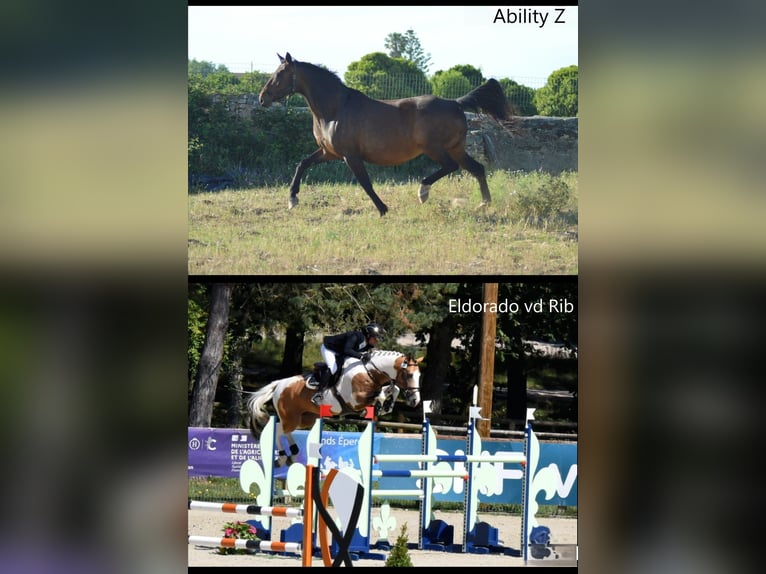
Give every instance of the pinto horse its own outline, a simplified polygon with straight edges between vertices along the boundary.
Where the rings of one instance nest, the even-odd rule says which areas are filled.
[[[465,149],[467,126],[465,110],[485,111],[497,120],[508,120],[512,111],[498,82],[492,78],[462,97],[452,100],[426,95],[395,100],[376,100],[344,85],[334,73],[315,65],[297,61],[288,52],[284,58],[278,54],[280,65],[266,83],[258,96],[263,108],[294,93],[299,93],[306,99],[313,115],[313,133],[319,149],[298,164],[290,186],[288,209],[297,206],[300,180],[309,166],[332,160],[344,160],[382,216],[389,210],[374,190],[364,162],[385,166],[399,165],[424,154],[440,165],[439,169],[421,181],[419,197],[421,204],[427,200],[431,184],[462,167],[479,181],[483,205],[490,203],[491,198],[483,165],[470,156]]]
[[[420,402],[419,384],[420,376],[419,364],[422,360],[395,351],[373,351],[370,360],[366,365],[359,359],[347,358],[338,384],[325,390],[321,405],[330,405],[332,415],[362,415],[368,406],[378,406],[378,415],[390,412],[397,397],[401,391],[409,407],[416,407]],[[307,387],[304,376],[297,375],[274,381],[253,394],[248,400],[247,404],[250,415],[250,425],[254,436],[258,438],[269,417],[267,405],[270,399],[279,419],[276,434],[276,442],[279,450],[276,466],[290,465],[299,449],[292,435],[294,430],[311,428],[319,415],[319,408],[311,399],[316,390]],[[289,453],[283,449],[282,437],[287,438]]]

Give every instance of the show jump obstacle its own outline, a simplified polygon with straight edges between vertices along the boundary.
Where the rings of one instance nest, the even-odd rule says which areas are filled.
[[[327,474],[320,490],[319,451],[321,431],[321,419],[319,419],[308,433],[307,444],[308,457],[303,482],[303,507],[287,507],[189,501],[189,509],[207,510],[230,513],[243,513],[269,519],[274,516],[300,518],[300,541],[249,540],[203,536],[188,536],[188,543],[203,546],[249,549],[266,552],[300,554],[304,568],[311,566],[313,553],[316,546],[315,523],[320,525],[319,549],[325,566],[338,566],[342,562],[352,567],[352,558],[348,550],[348,542],[344,532],[337,526],[327,510],[328,501],[332,500],[334,506],[347,530],[354,531],[364,495],[364,489],[351,477],[334,470]],[[329,527],[336,541],[337,551],[333,562],[326,532]],[[265,531],[257,528],[257,536],[263,539]],[[273,448],[265,452],[271,454],[275,452]],[[268,455],[264,460],[272,458]]]
[[[369,420],[357,443],[359,469],[333,469],[321,478],[319,446],[322,440],[323,418],[318,418],[307,437],[308,454],[306,466],[297,461],[287,469],[286,489],[277,491],[275,484],[273,453],[282,447],[275,442],[277,418],[273,416],[260,434],[261,462],[251,459],[244,462],[240,471],[240,485],[246,493],[254,482],[259,490],[255,505],[190,501],[188,508],[253,515],[259,540],[242,540],[189,535],[189,544],[251,549],[271,552],[301,554],[304,565],[310,565],[313,549],[318,547],[325,565],[350,564],[352,553],[373,558],[381,558],[370,551],[386,547],[371,542],[372,504],[374,497],[407,497],[419,499],[419,549],[481,553],[494,552],[521,555],[527,562],[531,529],[537,525],[535,495],[543,489],[550,496],[555,490],[555,476],[544,469],[536,473],[541,445],[531,427],[534,409],[528,409],[523,452],[482,453],[482,444],[476,428],[480,413],[474,388],[474,403],[469,410],[465,455],[437,454],[437,439],[428,419],[429,401],[424,401],[421,454],[373,454],[374,421]],[[496,528],[478,520],[479,494],[485,472],[491,472],[493,463],[514,464],[523,466],[522,491],[522,527],[520,535],[520,552],[499,545]],[[453,545],[454,528],[439,520],[431,520],[436,478],[455,477],[464,479],[464,516],[462,545]],[[381,477],[418,477],[421,485],[418,489],[384,490],[371,488],[373,481]],[[271,520],[273,516],[293,517],[298,522],[282,532],[280,541],[272,541]],[[305,500],[302,507],[273,506],[274,496],[285,494]],[[381,463],[418,463],[419,469],[373,468]],[[338,516],[337,524],[327,511],[329,499]],[[453,469],[449,463],[463,462],[465,469]],[[332,547],[327,537],[328,528],[333,535]]]

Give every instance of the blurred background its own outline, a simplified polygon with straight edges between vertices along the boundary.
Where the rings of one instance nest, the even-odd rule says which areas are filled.
[[[0,10],[0,53],[5,65],[0,91],[0,159],[4,181],[0,189],[0,362],[2,483],[2,570],[11,572],[168,571],[185,568],[186,312],[186,3],[110,5],[80,1],[64,4],[33,0],[7,3]],[[580,5],[580,459],[580,566],[589,572],[714,572],[755,569],[758,548],[751,533],[763,507],[757,465],[764,376],[758,367],[766,261],[764,180],[766,57],[763,3],[739,0],[722,5],[646,2],[628,5],[589,0]]]

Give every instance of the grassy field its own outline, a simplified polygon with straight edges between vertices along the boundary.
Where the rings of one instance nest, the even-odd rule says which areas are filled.
[[[245,504],[254,504],[258,494],[256,485],[251,485],[253,492],[247,494],[243,491],[238,478],[208,477],[189,477],[188,482],[188,498],[197,501],[203,501],[218,502],[222,501]],[[562,507],[551,505],[539,505],[537,516],[556,516],[577,517],[577,507]],[[485,512],[502,512],[518,514],[522,511],[521,504],[480,503],[480,511]],[[401,499],[393,497],[388,502],[392,507],[403,508],[418,508],[418,502],[414,500]],[[457,502],[435,501],[434,510],[462,510],[464,505]],[[275,504],[283,504],[287,502],[283,497],[276,497]],[[283,482],[278,479],[279,487],[284,487]]]
[[[372,181],[377,193],[390,209],[383,218],[359,185],[303,182],[299,207],[287,210],[288,185],[213,192],[195,192],[189,194],[188,272],[192,275],[406,275],[559,274],[574,275],[578,273],[577,209],[577,173],[566,173],[555,177],[540,173],[512,174],[496,170],[488,176],[493,203],[481,208],[478,184],[472,176],[462,173],[440,180],[431,189],[429,200],[421,206],[417,197],[419,182],[400,183]]]

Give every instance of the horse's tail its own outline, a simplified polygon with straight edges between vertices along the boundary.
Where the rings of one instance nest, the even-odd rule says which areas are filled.
[[[273,397],[278,381],[274,381],[251,395],[247,402],[247,406],[250,413],[250,427],[254,437],[259,439],[261,430],[269,420],[269,414],[266,409],[267,402]]]
[[[483,111],[489,114],[497,120],[509,120],[512,114],[512,109],[506,98],[502,87],[498,81],[494,79],[490,79],[462,97],[456,99],[456,102],[465,110],[478,112]]]

